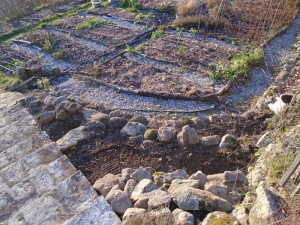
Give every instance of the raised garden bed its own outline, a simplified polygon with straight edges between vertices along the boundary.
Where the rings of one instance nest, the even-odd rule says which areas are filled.
[[[195,95],[197,90],[205,92],[204,87],[196,84],[181,77],[176,75],[156,69],[156,68],[132,61],[123,56],[121,56],[97,67],[92,68],[90,72],[96,78],[102,81],[125,88],[132,90],[140,90],[151,93],[168,93],[189,96]],[[205,88],[207,92],[211,91],[209,86]]]
[[[97,56],[101,56],[105,51],[98,48],[97,49],[92,45],[90,43],[77,40],[69,35],[64,33],[54,32],[50,32],[43,30],[37,30],[28,34],[25,39],[46,52],[51,53],[55,59],[59,60],[63,60],[67,62],[72,63],[79,65],[89,63],[93,63],[97,58]]]
[[[118,45],[128,41],[133,38],[144,32],[143,30],[139,29],[130,28],[121,26],[113,22],[107,20],[103,20],[99,18],[93,16],[85,17],[79,16],[75,16],[63,20],[51,26],[53,28],[62,30],[68,32],[77,37],[96,41],[105,45],[110,46]]]
[[[232,54],[236,51],[236,48],[231,47],[217,40],[212,39],[194,38],[172,34],[162,34],[164,36],[155,40],[152,40],[144,44],[140,52],[144,55],[148,57],[153,58],[157,60],[169,62],[181,67],[198,71],[202,75],[207,76],[215,67],[219,62],[227,62]]]

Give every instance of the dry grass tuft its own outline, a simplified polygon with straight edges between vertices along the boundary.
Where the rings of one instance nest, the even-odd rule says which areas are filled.
[[[193,15],[197,14],[197,10],[198,11],[201,4],[198,0],[189,0],[185,1],[182,1],[178,2],[177,7],[177,15],[184,16]]]

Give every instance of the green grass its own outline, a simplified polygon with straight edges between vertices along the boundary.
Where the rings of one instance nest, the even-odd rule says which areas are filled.
[[[155,30],[157,31],[153,31],[152,34],[151,38],[154,40],[159,39],[163,37],[164,37],[164,35],[163,31],[159,30]]]
[[[137,12],[138,10],[141,6],[141,4],[137,2],[135,1],[137,0],[121,0],[121,7],[128,10],[128,11],[133,12]]]
[[[20,79],[13,77],[5,76],[5,75],[0,73],[0,91],[7,91],[7,90],[21,82]]]
[[[67,12],[61,13],[57,13],[48,17],[45,18],[34,24],[32,24],[27,26],[21,27],[10,32],[0,35],[0,43],[7,41],[13,38],[15,38],[21,35],[22,34],[29,32],[35,29],[40,28],[51,23],[53,23],[60,20],[61,19],[73,16],[80,12],[92,9],[90,2],[89,2],[81,5],[74,9]]]
[[[210,74],[210,75],[214,82],[218,79],[221,78],[226,81],[231,80],[238,77],[245,77],[249,75],[251,66],[255,66],[259,64],[263,61],[264,55],[264,53],[262,49],[258,48],[253,51],[249,53],[245,53],[236,55],[232,57],[230,63],[222,63],[222,62],[217,65],[215,71]]]
[[[92,18],[82,23],[77,25],[77,26],[74,28],[78,30],[79,29],[91,29],[97,27],[102,24],[114,24],[114,23],[110,21],[104,20],[97,18]]]

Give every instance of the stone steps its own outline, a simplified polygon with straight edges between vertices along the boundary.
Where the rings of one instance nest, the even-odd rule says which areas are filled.
[[[91,206],[86,208],[77,214],[64,224],[65,225],[86,225],[90,224],[97,225],[120,225],[121,223],[120,219],[117,216],[111,209],[110,205],[107,203],[103,196],[99,196],[94,202]]]
[[[19,160],[26,155],[29,154],[34,151],[38,151],[40,149],[44,146],[51,144],[52,142],[47,133],[43,131],[40,131],[31,137],[26,139],[23,141],[7,149],[2,152],[0,152],[0,170],[1,170],[11,164]]]
[[[44,131],[41,131],[36,121],[30,114],[18,101],[25,97],[21,94],[17,93],[5,93],[0,95],[0,224],[22,225],[35,224],[51,225],[64,224],[94,224],[109,225],[111,224],[122,225],[120,220],[102,196],[99,197],[88,181],[81,172],[76,170],[67,157],[62,154],[59,148]]]
[[[45,225],[62,224],[67,221],[79,212],[93,203],[93,202],[98,196],[91,186],[87,179],[84,177],[80,171],[79,171],[61,183],[56,187],[50,191],[40,198],[34,201],[26,207],[22,209],[15,215],[9,219],[7,224],[13,225],[18,224]]]
[[[5,168],[0,171],[0,176],[4,182],[9,188],[15,185],[25,179],[36,171],[45,167],[50,163],[58,158],[62,156],[62,154],[59,150],[59,149],[55,143],[52,143],[52,144],[45,146],[41,150],[37,151],[35,151],[24,157],[18,161],[9,165],[9,166]],[[2,189],[1,188],[0,193],[4,191],[6,191]]]
[[[58,159],[52,162],[45,168],[38,170],[29,177],[25,179],[8,190],[0,195],[0,199],[3,199],[0,203],[0,224],[8,219],[12,215],[36,199],[40,197],[49,191],[70,176],[76,172],[75,168],[70,162],[66,156],[63,156]]]

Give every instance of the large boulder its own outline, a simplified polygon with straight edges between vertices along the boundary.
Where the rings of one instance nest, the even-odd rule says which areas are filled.
[[[131,195],[135,188],[137,184],[137,182],[135,180],[131,179],[129,179],[126,184],[124,188],[124,192],[127,193],[128,196],[132,196]]]
[[[137,122],[142,124],[146,126],[148,125],[148,121],[146,117],[142,116],[133,116],[130,120],[130,122]]]
[[[198,144],[199,142],[199,137],[196,131],[188,125],[187,125],[183,127],[181,132],[178,133],[177,138],[179,142],[180,143],[185,147],[192,145]]]
[[[284,213],[284,208],[285,204],[283,199],[281,197],[270,190],[265,188],[262,182],[260,184],[256,190],[256,192],[257,196],[253,206],[250,211],[249,216],[249,221],[250,225],[258,225],[273,224],[280,220],[281,220],[285,217],[283,211]]]
[[[148,179],[143,179],[145,180],[141,180],[137,185],[131,195],[131,199],[134,201],[136,201],[140,198],[141,194],[150,192],[154,190],[158,189],[158,187],[155,183]]]
[[[204,185],[205,185],[207,181],[207,177],[206,174],[205,174],[201,171],[197,171],[197,172],[193,174],[188,178],[194,180],[198,180],[200,183],[200,187],[198,188],[203,189],[204,189]]]
[[[89,138],[90,136],[90,134],[86,131],[86,127],[85,126],[81,126],[79,127],[74,129],[70,131],[57,141],[56,142],[62,152],[63,151],[69,149],[72,147],[77,146],[78,142]]]
[[[120,177],[117,176],[112,174],[108,174],[103,177],[99,179],[94,183],[93,188],[100,193],[105,197],[115,185],[119,185],[120,189],[124,189],[125,185],[125,184]]]
[[[111,129],[120,129],[124,127],[127,123],[127,119],[126,119],[123,117],[113,117],[109,119],[108,127]]]
[[[227,134],[223,136],[219,145],[220,148],[227,148],[234,149],[238,147],[239,145],[238,139],[233,135],[229,134]]]
[[[164,207],[169,207],[169,205],[171,201],[171,195],[166,191],[160,190],[162,189],[158,189],[147,193],[142,194],[139,200],[142,199],[148,198],[148,209],[156,209]]]
[[[219,145],[219,144],[221,140],[220,136],[218,135],[214,135],[210,136],[202,137],[201,142],[201,144],[207,147],[209,147]]]
[[[122,128],[121,133],[122,133],[128,136],[135,136],[144,135],[144,134],[147,129],[148,128],[144,125],[140,123],[136,122],[129,122]]]
[[[173,180],[168,190],[171,194],[174,190],[175,192],[175,189],[183,187],[189,187],[198,188],[196,189],[200,188],[200,182],[198,180],[186,179],[176,179],[174,180]]]
[[[174,203],[181,209],[187,211],[201,210],[212,211],[223,211],[227,212],[231,211],[232,207],[232,206],[228,201],[217,196],[207,191],[205,191],[198,189],[190,187],[182,187],[176,189],[170,193],[172,197]]]
[[[129,168],[124,168],[126,169],[122,169],[121,174],[123,181],[125,181],[125,182],[129,180],[130,179],[132,178],[130,177],[132,173],[133,174],[136,170],[137,169]]]
[[[136,202],[134,205],[135,208],[140,208],[148,210],[148,207],[149,197],[140,197]]]
[[[166,183],[167,183],[171,184],[173,180],[178,179],[188,179],[188,175],[185,169],[180,169],[178,170],[177,170],[173,172],[169,173],[165,173],[163,178],[163,182]]]
[[[172,212],[172,213],[174,217],[175,223],[175,225],[193,225],[194,223],[194,216],[190,213],[182,210],[178,208],[176,209]]]
[[[132,206],[132,203],[128,195],[124,192],[120,190],[113,190],[115,191],[110,191],[107,195],[105,199],[111,204],[113,210],[118,214],[123,214],[126,210]]]
[[[175,138],[175,133],[173,129],[171,128],[165,127],[161,127],[160,129],[159,127],[158,134],[158,140],[162,142],[169,142]]]
[[[140,180],[147,179],[152,180],[152,176],[148,169],[146,168],[141,167],[139,168],[134,172],[130,175],[130,178],[136,180],[138,182],[142,181]]]
[[[216,212],[209,213],[204,220],[203,220],[201,225],[209,225],[218,224],[234,225],[238,225],[239,223],[235,217],[227,214],[227,213],[220,211],[214,211]]]

